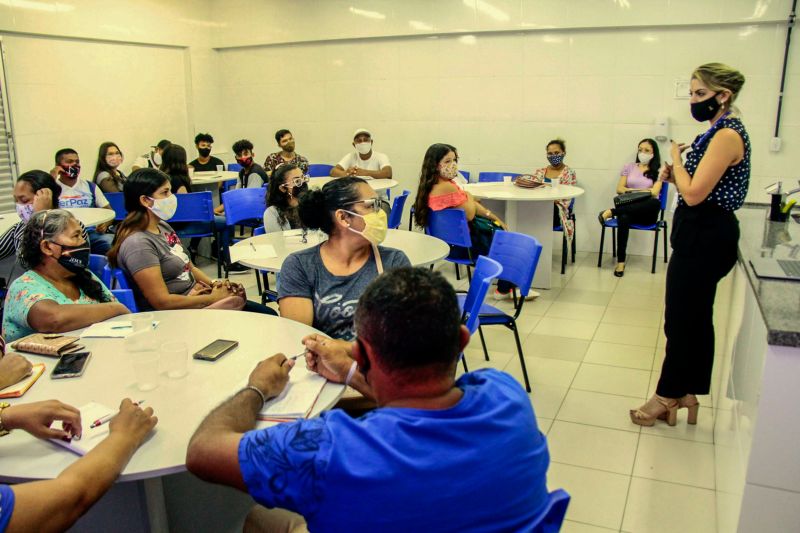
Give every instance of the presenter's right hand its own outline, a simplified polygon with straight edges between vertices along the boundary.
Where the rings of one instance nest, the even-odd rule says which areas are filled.
[[[118,415],[113,418],[109,423],[109,430],[112,435],[128,439],[135,448],[139,447],[158,422],[158,418],[154,416],[152,407],[148,407],[143,409],[138,405],[133,403],[128,397],[121,402]]]
[[[307,350],[306,357],[307,368],[319,374],[332,382],[343,383],[353,363],[352,352],[353,343],[348,341],[332,339],[321,335],[314,334],[304,337],[302,341]]]

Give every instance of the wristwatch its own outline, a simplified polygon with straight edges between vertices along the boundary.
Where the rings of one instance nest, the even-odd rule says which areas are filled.
[[[11,404],[7,402],[0,402],[0,437],[4,436],[10,433],[10,430],[6,429],[3,423],[2,418],[2,412],[7,408],[11,406]]]

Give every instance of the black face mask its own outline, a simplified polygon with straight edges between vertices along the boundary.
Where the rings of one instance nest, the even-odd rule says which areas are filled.
[[[86,244],[78,246],[63,245],[58,243],[54,243],[61,247],[62,251],[61,255],[57,260],[60,265],[72,273],[77,274],[88,268],[91,250]]]
[[[700,122],[710,121],[717,113],[722,105],[715,99],[716,94],[705,100],[691,104],[691,113],[694,119]]]
[[[210,155],[211,151],[211,149],[209,148],[199,148],[198,151],[199,155],[204,158],[208,157]]]
[[[308,190],[308,185],[309,184],[305,183],[304,184],[298,187],[293,187],[292,190],[292,196],[296,198],[297,198],[302,194]]]

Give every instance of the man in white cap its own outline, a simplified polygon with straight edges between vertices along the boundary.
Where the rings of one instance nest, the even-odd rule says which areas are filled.
[[[351,152],[344,156],[338,164],[333,167],[330,174],[333,177],[355,176],[368,177],[375,179],[390,179],[392,175],[392,169],[388,158],[385,154],[372,150],[373,141],[370,131],[361,128],[354,131],[353,146],[356,152]]]

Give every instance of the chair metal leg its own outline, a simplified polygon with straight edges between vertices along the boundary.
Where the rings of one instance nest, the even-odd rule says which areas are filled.
[[[599,250],[598,255],[597,267],[600,268],[602,264],[602,260],[604,249],[604,243],[605,231],[606,227],[602,225],[601,231],[601,235],[600,246]]]
[[[490,361],[488,351],[485,341],[484,334],[483,334],[481,326],[478,327],[479,336],[481,341],[482,347],[486,361]]]
[[[659,232],[657,228],[655,231],[653,252],[651,272],[653,274],[655,273],[658,248]]]
[[[519,357],[522,371],[524,379],[526,391],[530,393],[531,392],[531,388],[524,358],[520,340],[519,338],[518,331],[515,321],[511,321],[513,322],[508,326],[514,333],[515,340],[517,347]]]
[[[469,371],[467,366],[466,359],[463,353],[462,352],[461,359],[464,370],[465,373]]]
[[[471,267],[468,265],[466,265],[468,281],[471,283]]]
[[[457,281],[460,281],[460,270],[459,265],[458,263],[454,263],[455,270],[456,276]]]
[[[214,239],[217,243],[217,277],[222,279],[222,258],[227,250],[221,244],[220,236],[215,228],[212,233]],[[227,266],[226,264],[225,271],[225,277],[228,278]]]
[[[261,272],[258,270],[254,270],[254,274],[257,282],[257,286],[258,294],[261,295],[263,294],[263,290],[261,282]]]
[[[663,246],[664,248],[664,263],[668,263],[668,243],[669,239],[668,235],[666,221],[663,228],[664,230]]]
[[[562,237],[562,250],[561,271],[561,275],[565,274],[567,259],[568,252],[567,245],[566,232]]]

